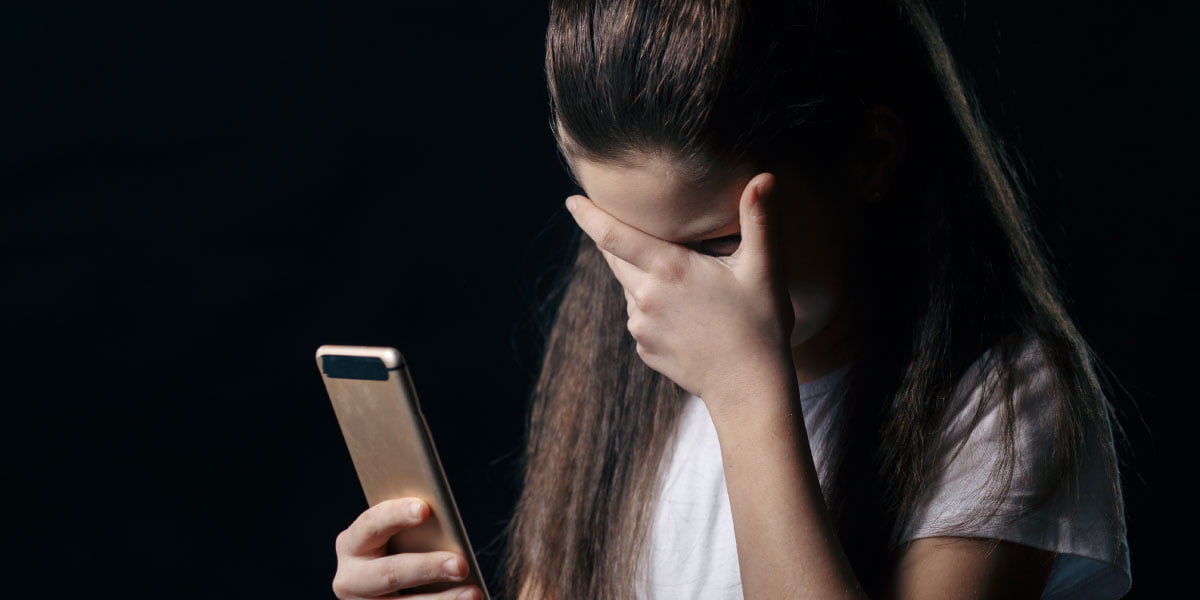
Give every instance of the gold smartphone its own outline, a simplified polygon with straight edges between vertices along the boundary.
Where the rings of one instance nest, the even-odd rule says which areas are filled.
[[[316,360],[368,504],[373,506],[384,500],[415,496],[426,501],[432,510],[429,519],[419,526],[399,533],[388,540],[388,553],[410,552],[453,551],[463,555],[469,566],[468,576],[461,582],[441,582],[404,591],[433,592],[468,584],[479,586],[486,600],[490,598],[420,407],[409,370],[401,353],[392,347],[321,345],[316,352]]]

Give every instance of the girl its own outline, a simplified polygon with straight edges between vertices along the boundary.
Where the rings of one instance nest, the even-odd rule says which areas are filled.
[[[567,202],[582,235],[549,338],[532,405],[523,488],[511,527],[507,588],[519,598],[1117,598],[1130,587],[1130,566],[1109,405],[1098,379],[1093,354],[1070,319],[1028,218],[1020,180],[952,62],[931,11],[919,0],[555,0],[551,7],[546,63],[554,136],[580,191]],[[427,506],[400,499],[370,508],[339,536],[334,590],[340,598],[395,597],[397,590],[462,576],[462,558],[448,553],[382,555],[384,539],[429,517]],[[463,588],[439,595],[399,597],[478,598],[478,590]]]

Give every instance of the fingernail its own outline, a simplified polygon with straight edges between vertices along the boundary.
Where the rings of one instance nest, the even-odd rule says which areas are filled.
[[[422,514],[422,503],[419,501],[411,501],[408,506],[408,512],[412,518],[420,518]]]
[[[569,196],[565,202],[566,206],[569,211],[574,212],[577,205],[577,199],[573,196]]]
[[[459,577],[462,573],[461,565],[457,557],[453,557],[444,562],[442,566],[443,572],[450,577]]]
[[[466,590],[457,595],[457,600],[474,600],[475,596],[474,590]]]

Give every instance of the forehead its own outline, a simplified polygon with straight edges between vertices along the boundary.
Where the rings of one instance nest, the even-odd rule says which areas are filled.
[[[625,223],[661,239],[681,243],[732,234],[738,231],[740,193],[750,178],[739,178],[714,186],[701,187],[681,176],[681,172],[665,157],[653,155],[642,155],[621,166],[568,157],[568,162],[586,196],[600,208]]]

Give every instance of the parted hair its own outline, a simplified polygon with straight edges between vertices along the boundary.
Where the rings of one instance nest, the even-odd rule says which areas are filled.
[[[1021,341],[1034,339],[1053,374],[1052,390],[1037,407],[1052,422],[1053,438],[1040,496],[1016,510],[988,501],[946,534],[992,518],[1012,519],[1046,501],[1090,460],[1104,460],[1119,510],[1123,509],[1111,437],[1102,436],[1104,457],[1083,455],[1085,437],[1118,422],[1098,372],[1098,359],[1071,319],[1041,238],[1034,229],[1024,169],[981,114],[977,97],[952,59],[932,8],[919,0],[552,0],[546,37],[545,72],[550,100],[552,133],[575,157],[621,166],[649,153],[669,154],[683,174],[702,184],[724,181],[731,174],[779,168],[798,168],[834,202],[849,202],[847,167],[854,137],[866,127],[869,107],[886,103],[903,119],[907,133],[904,160],[882,202],[863,213],[862,235],[856,238],[849,300],[861,319],[853,328],[854,361],[844,380],[839,420],[844,426],[822,475],[823,493],[852,566],[868,595],[880,592],[891,573],[902,525],[940,473],[936,441],[947,425],[950,394],[971,365],[986,354],[1001,402],[1002,459],[991,476],[992,498],[1000,499],[1011,484],[1016,460],[1013,399]],[[632,599],[646,563],[645,546],[663,464],[686,392],[642,362],[626,329],[623,291],[590,238],[578,236],[573,259],[548,305],[542,363],[532,394],[519,500],[509,527],[505,573],[507,594],[524,598]]]

